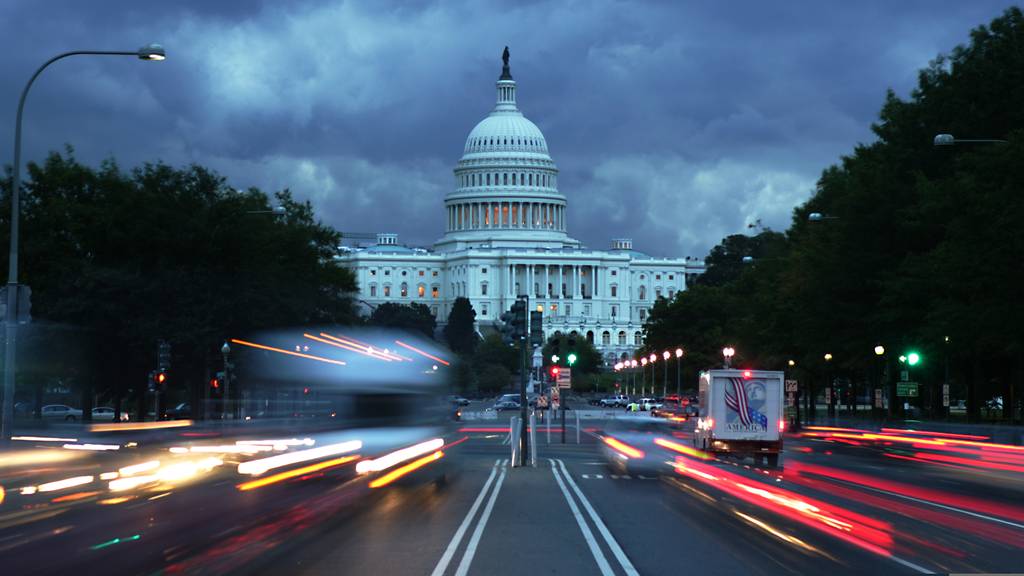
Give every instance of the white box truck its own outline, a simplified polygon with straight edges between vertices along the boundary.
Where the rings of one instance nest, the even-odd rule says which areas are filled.
[[[784,373],[779,371],[720,369],[703,372],[700,376],[699,389],[699,414],[693,438],[695,448],[711,453],[722,453],[740,456],[752,456],[757,464],[766,460],[770,467],[778,466],[782,445],[782,433],[784,429]]]

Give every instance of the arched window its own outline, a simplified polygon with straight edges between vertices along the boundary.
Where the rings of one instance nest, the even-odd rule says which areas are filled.
[[[607,346],[611,344],[611,336],[609,331],[604,331],[602,334],[602,345]]]
[[[508,175],[509,174],[505,173],[503,175],[503,185],[508,185]]]
[[[490,186],[491,182],[490,174],[487,174],[486,177],[486,185]]]
[[[390,297],[391,288],[390,285],[384,285],[383,290],[383,296],[386,297]]]
[[[673,289],[669,289],[668,292],[668,299],[671,300],[674,298],[675,293]]]
[[[512,175],[512,185],[516,185],[516,175],[514,172]]]
[[[646,290],[645,286],[641,285],[639,288],[639,300],[645,300],[646,298]]]
[[[439,297],[439,286],[435,285],[431,287],[431,297],[435,299]]]
[[[371,284],[369,288],[369,293],[370,297],[376,297],[377,293],[377,285],[375,284]]]
[[[525,185],[526,183],[526,175],[521,173],[520,176],[520,183],[521,185]]]
[[[482,282],[480,287],[481,289],[481,295],[487,296],[487,290],[488,286],[486,282]]]
[[[587,338],[588,343],[593,344],[594,342],[594,332],[592,331],[588,331],[586,335],[586,340]]]
[[[611,285],[610,288],[610,296],[614,298],[617,297],[617,285]]]
[[[622,346],[626,345],[626,334],[623,330],[618,333],[618,343],[621,347]]]
[[[534,290],[533,294],[538,297],[542,296],[541,295],[540,290],[540,284],[535,282],[534,286]]]
[[[420,298],[424,298],[425,296],[426,289],[424,285],[420,284],[417,289],[418,297]]]
[[[407,283],[403,282],[401,285],[400,297],[404,298],[408,297],[408,288]]]
[[[531,173],[528,177],[528,184],[529,186],[533,186],[533,176]]]
[[[637,346],[641,346],[643,342],[642,341],[642,333],[638,331],[637,330],[634,334],[634,345]]]

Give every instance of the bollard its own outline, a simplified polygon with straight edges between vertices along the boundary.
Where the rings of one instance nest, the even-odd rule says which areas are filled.
[[[532,467],[536,467],[536,451],[535,428],[536,422],[534,413],[531,413],[529,423],[529,447],[530,455],[529,453],[530,465]]]
[[[580,444],[580,415],[579,411],[575,411],[576,421],[576,440],[577,444]]]
[[[547,439],[547,443],[550,444],[551,426],[551,419],[553,418],[546,418]]]
[[[518,423],[518,418],[514,416],[510,420],[510,429],[509,434],[511,449],[511,467],[516,467],[518,462],[517,457],[517,451],[519,448],[520,427]]]

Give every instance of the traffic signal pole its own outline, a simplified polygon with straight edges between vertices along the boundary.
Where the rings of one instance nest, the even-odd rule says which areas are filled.
[[[528,461],[529,447],[528,422],[528,411],[527,386],[529,375],[529,357],[527,344],[529,332],[528,297],[524,297],[517,303],[519,307],[515,315],[521,349],[520,394],[521,417],[520,422],[520,466],[526,466]]]

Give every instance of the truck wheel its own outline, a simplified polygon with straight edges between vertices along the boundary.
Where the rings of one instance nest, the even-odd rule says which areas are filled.
[[[767,463],[768,467],[773,468],[777,468],[779,461],[779,454],[775,453],[776,454],[767,454]]]

